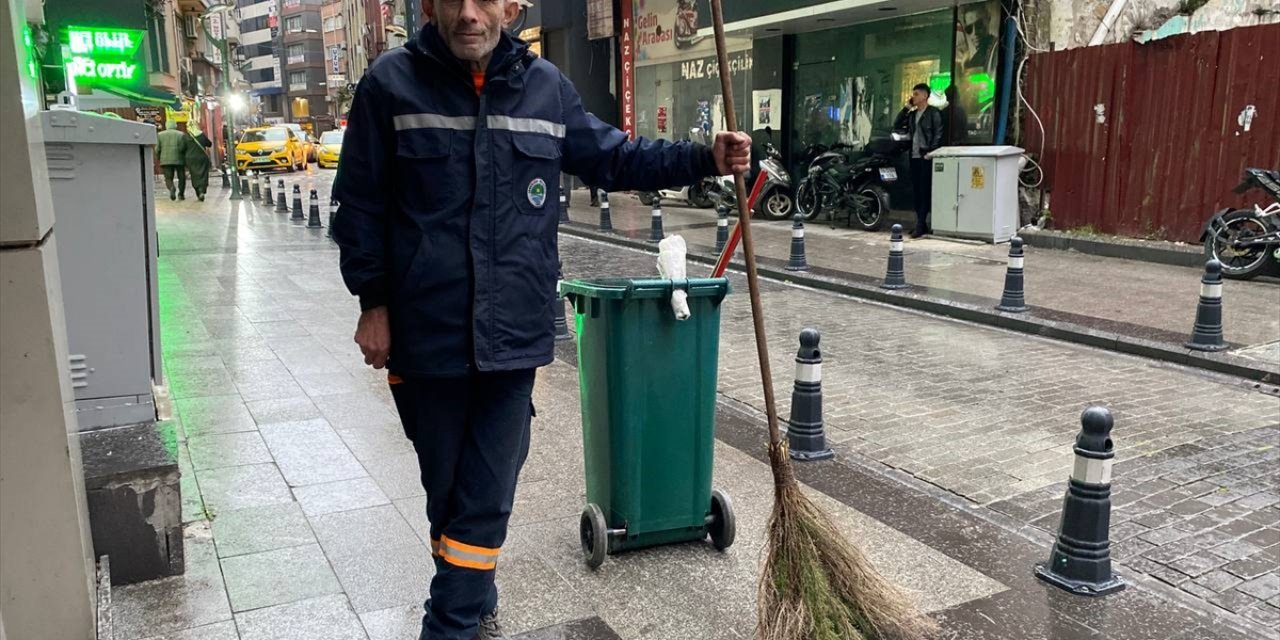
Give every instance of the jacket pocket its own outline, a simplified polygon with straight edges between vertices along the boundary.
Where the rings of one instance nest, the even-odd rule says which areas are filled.
[[[549,211],[558,210],[559,186],[558,174],[560,165],[561,151],[557,141],[543,136],[527,134],[513,134],[514,164],[512,168],[512,180],[513,198],[518,212],[528,215],[542,215]]]
[[[447,130],[431,129],[412,129],[397,132],[396,169],[400,178],[397,183],[402,193],[397,195],[401,202],[407,205],[406,210],[420,210],[434,212],[456,208],[465,202],[472,189],[467,180],[466,166],[468,162],[464,152],[469,152],[465,145],[455,145],[455,133]]]

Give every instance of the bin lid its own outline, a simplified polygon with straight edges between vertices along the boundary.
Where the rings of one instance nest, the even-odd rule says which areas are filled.
[[[1024,153],[1024,149],[1016,146],[1002,145],[985,145],[983,146],[947,146],[939,148],[933,151],[933,157],[995,157],[1020,155]]]
[[[39,113],[45,142],[66,143],[155,145],[157,140],[157,131],[154,125],[114,118],[95,113],[69,110],[46,110]]]
[[[722,298],[729,293],[730,288],[727,278],[694,278],[678,280],[651,278],[598,278],[564,281],[560,283],[560,295],[575,295],[589,298],[606,299],[635,299],[668,297],[676,288],[686,291],[689,297],[713,297]]]

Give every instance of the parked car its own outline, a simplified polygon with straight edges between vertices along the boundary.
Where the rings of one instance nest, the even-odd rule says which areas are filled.
[[[343,140],[344,130],[331,130],[322,134],[319,140],[316,159],[318,165],[322,168],[337,168],[339,162]]]
[[[302,141],[288,128],[280,126],[250,128],[244,132],[236,145],[236,158],[237,172],[243,173],[248,170],[263,170],[284,168],[289,171],[306,170],[308,159]]]
[[[284,123],[282,126],[289,128],[302,143],[309,163],[318,161],[316,155],[318,142],[314,136],[297,123]]]

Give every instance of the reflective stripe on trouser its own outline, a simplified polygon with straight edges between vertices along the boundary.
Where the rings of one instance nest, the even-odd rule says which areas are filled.
[[[429,613],[425,616],[421,640],[473,640],[481,617],[498,606],[494,575],[514,499],[516,479],[528,453],[534,370],[510,372],[475,373],[464,377],[420,379],[389,378],[391,390],[406,432],[417,451],[423,487],[426,492],[431,545],[437,571],[430,588]]]

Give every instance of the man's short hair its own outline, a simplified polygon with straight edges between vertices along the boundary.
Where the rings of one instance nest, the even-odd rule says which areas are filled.
[[[930,86],[924,83],[920,83],[913,86],[913,91],[922,91],[927,94],[932,92]]]

